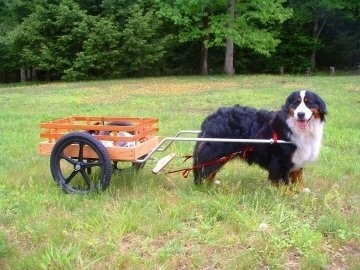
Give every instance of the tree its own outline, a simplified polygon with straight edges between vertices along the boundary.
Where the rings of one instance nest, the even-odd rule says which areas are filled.
[[[124,75],[132,75],[136,74],[140,75],[145,73],[150,70],[154,72],[156,63],[157,63],[161,60],[165,53],[165,45],[167,41],[167,34],[163,35],[158,32],[162,24],[155,12],[151,7],[148,11],[147,9],[138,4],[131,5],[132,6],[122,30],[121,35],[121,61]]]
[[[312,68],[316,68],[316,64],[317,54],[319,49],[322,44],[321,40],[321,36],[324,32],[326,25],[335,18],[335,14],[338,14],[337,11],[342,10],[349,5],[349,1],[345,0],[309,0],[305,1],[299,0],[293,0],[290,2],[290,6],[294,11],[294,16],[293,21],[297,24],[302,26],[302,31],[305,31],[305,34],[297,33],[298,35],[302,35],[311,41],[310,64]]]
[[[35,5],[32,13],[25,17],[21,23],[8,34],[12,37],[12,42],[19,54],[21,66],[25,67],[28,71],[29,69],[35,77],[38,71],[44,72],[47,79],[53,76],[57,78],[63,75],[64,70],[70,67],[76,54],[81,47],[83,40],[82,36],[73,35],[73,31],[81,21],[85,19],[85,14],[73,0],[59,0],[57,1],[50,1],[44,2],[40,5]]]
[[[87,16],[72,32],[72,36],[82,36],[83,43],[79,48],[72,63],[68,68],[64,70],[64,79],[69,80],[88,79],[92,79],[100,77],[111,77],[115,70],[116,65],[118,64],[120,55],[119,48],[120,32],[112,20],[108,18],[104,18],[97,16]]]
[[[175,24],[179,26],[179,38],[180,42],[186,42],[196,40],[200,40],[202,44],[201,53],[201,74],[207,74],[208,67],[207,63],[208,49],[212,47],[224,47],[226,43],[228,44],[227,55],[227,66],[231,65],[229,56],[233,55],[231,48],[233,43],[240,48],[249,48],[260,54],[269,55],[280,41],[275,38],[277,32],[276,27],[277,23],[281,23],[290,17],[291,11],[282,6],[283,0],[255,0],[247,2],[228,1],[194,0],[189,2],[185,2],[180,0],[173,0],[162,4],[160,10],[161,14]],[[234,70],[230,68],[230,74]]]
[[[200,73],[204,75],[208,75],[208,49],[210,46],[210,37],[213,33],[214,29],[211,24],[212,23],[211,18],[219,9],[223,15],[224,10],[221,10],[225,8],[224,1],[198,0],[189,1],[173,0],[168,1],[157,1],[160,8],[158,14],[163,18],[167,19],[177,27],[178,32],[177,34],[179,42],[183,43],[190,42],[201,42],[200,59]]]
[[[119,42],[118,47],[119,53],[117,69],[117,73],[126,76],[143,75],[147,73],[155,73],[157,69],[157,65],[162,59],[166,51],[165,47],[168,41],[168,34],[163,32],[163,23],[160,19],[155,11],[157,7],[156,1],[150,0],[133,0],[129,1],[115,0],[103,0],[104,11],[103,15],[111,19],[120,31]]]
[[[15,0],[10,1],[4,0],[0,0],[0,75],[4,81],[13,80],[10,78],[19,77],[18,70],[20,61],[18,53],[14,47],[13,42],[13,36],[11,31],[17,27],[24,19],[27,16],[32,12],[34,5],[34,1],[32,0],[27,1]],[[26,78],[26,70],[22,68],[21,73],[24,81]]]

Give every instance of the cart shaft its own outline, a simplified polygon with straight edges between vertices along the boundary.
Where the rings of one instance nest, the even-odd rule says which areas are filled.
[[[209,138],[187,137],[180,137],[184,134],[191,134],[195,135],[200,133],[200,131],[190,130],[181,130],[173,137],[167,137],[163,138],[160,142],[145,158],[141,159],[137,159],[133,162],[141,163],[145,162],[156,152],[162,152],[166,150],[172,143],[177,141],[188,142],[217,142],[240,143],[253,143],[284,144],[292,144],[292,142],[281,140],[274,140],[273,138],[269,139],[243,139],[221,138]]]

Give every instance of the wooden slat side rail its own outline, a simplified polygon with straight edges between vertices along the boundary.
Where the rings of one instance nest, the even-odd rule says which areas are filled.
[[[93,135],[97,138],[101,140],[107,140],[116,142],[123,141],[129,142],[134,141],[138,141],[141,139],[146,138],[157,133],[158,129],[159,128],[155,128],[130,136],[123,136],[103,135]],[[58,139],[67,133],[60,130],[56,130],[56,131],[52,130],[51,132],[44,132],[40,133],[40,137],[43,138],[54,139]]]
[[[146,126],[156,124],[158,121],[158,119],[146,118],[147,119],[139,118],[111,118],[107,119],[98,117],[93,117],[86,119],[86,117],[70,117],[65,119],[60,119],[47,122],[40,123],[40,128],[57,129],[84,130],[97,130],[126,131],[134,131]],[[115,121],[128,122],[133,124],[129,126],[111,125],[109,124]],[[89,121],[93,121],[92,123]]]
[[[158,122],[159,120],[155,118],[142,118],[120,117],[95,117],[77,116],[73,116],[73,117],[68,118],[73,120],[72,121],[68,123],[71,124],[90,124],[102,126],[104,125],[108,125],[112,122],[116,121],[127,122],[131,123],[133,127],[134,126],[143,125],[149,123],[149,124],[154,123],[154,124]],[[66,123],[63,119],[59,119],[61,120],[59,121],[56,120],[47,122],[48,123]]]
[[[92,116],[69,116],[71,117],[56,119],[49,121],[46,122],[51,123],[49,122],[65,123],[69,123],[77,121],[90,121],[107,122],[118,121],[139,122],[143,123],[148,122],[158,122],[158,118],[145,118],[125,117],[112,117]]]
[[[115,161],[132,161],[138,159],[143,156],[149,153],[157,146],[161,139],[159,136],[154,136],[148,140],[133,147],[106,146],[105,147],[109,154],[111,160]],[[38,153],[42,155],[50,155],[54,144],[46,141],[39,143],[38,149]],[[73,157],[77,157],[79,152],[78,145],[71,145],[66,148],[65,155]],[[88,147],[84,147],[84,158],[97,158],[97,155]]]
[[[156,118],[144,117],[146,118],[127,117],[117,117],[91,116],[73,116],[70,118],[72,118],[77,121],[84,121],[88,119],[88,120],[93,121],[104,121],[108,122],[117,121],[122,121],[137,122],[135,121],[144,122],[151,121],[158,122],[158,119]]]

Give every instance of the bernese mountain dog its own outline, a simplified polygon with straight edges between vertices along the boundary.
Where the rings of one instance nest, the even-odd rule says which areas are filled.
[[[315,93],[309,90],[300,90],[294,92],[287,98],[285,103],[279,111],[260,110],[250,107],[236,105],[232,107],[221,107],[203,121],[198,138],[258,139],[273,139],[274,143],[249,143],[227,142],[197,141],[194,149],[193,162],[193,171],[195,184],[200,184],[204,180],[211,182],[217,181],[215,175],[226,162],[236,157],[240,157],[249,164],[257,164],[268,171],[268,179],[276,186],[283,184],[287,185],[289,191],[295,183],[300,191],[309,191],[304,185],[302,180],[303,168],[307,163],[315,161],[318,157],[321,145],[324,124],[327,111],[325,102]],[[287,144],[275,143],[278,139],[291,142]]]

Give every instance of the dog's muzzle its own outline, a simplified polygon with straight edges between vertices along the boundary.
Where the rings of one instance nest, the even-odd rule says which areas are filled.
[[[307,121],[305,117],[306,114],[303,112],[298,112],[296,116],[297,121],[295,122],[297,122],[297,126],[301,129],[303,129],[307,128],[308,125],[313,116],[313,115],[312,113],[310,117]]]

